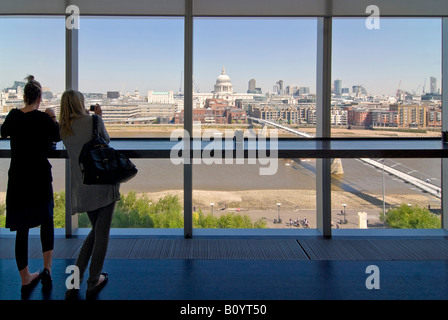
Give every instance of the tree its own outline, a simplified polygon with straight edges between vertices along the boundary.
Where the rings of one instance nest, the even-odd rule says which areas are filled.
[[[426,208],[422,208],[418,206],[409,206],[403,203],[400,207],[396,208],[390,209],[386,212],[384,220],[382,216],[380,216],[381,220],[385,222],[390,228],[413,229],[441,228],[441,222],[440,217],[433,214]]]
[[[64,228],[65,226],[65,191],[61,191],[59,192],[54,193],[54,227],[57,228]]]
[[[116,206],[112,221],[111,227],[116,228],[183,228],[184,224],[183,213],[183,208],[177,196],[169,195],[152,202],[146,194],[139,196],[132,191],[126,194],[122,194]],[[195,228],[266,228],[266,221],[261,219],[252,224],[251,218],[246,215],[231,213],[224,214],[219,217],[210,214],[204,215],[200,209],[199,212],[193,213],[193,224]],[[65,191],[54,193],[54,224],[56,228],[65,228]],[[90,222],[86,213],[80,213],[78,216],[78,226],[81,228],[91,228]],[[4,227],[5,223],[5,204],[0,202],[0,227]]]
[[[0,203],[0,228],[4,228],[5,227],[6,219],[5,212],[6,214],[6,205],[3,201],[3,203]]]

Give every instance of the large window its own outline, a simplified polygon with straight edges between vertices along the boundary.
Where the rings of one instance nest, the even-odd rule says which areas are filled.
[[[193,85],[193,119],[195,128],[209,139],[218,137],[223,140],[236,136],[246,137],[248,143],[257,136],[262,141],[265,135],[272,139],[291,137],[301,138],[315,134],[315,116],[316,56],[317,24],[316,19],[222,18],[196,18],[194,22]],[[223,159],[221,163],[202,163],[193,167],[193,221],[210,216],[216,223],[209,226],[239,227],[294,228],[312,227],[298,221],[315,221],[315,159],[285,159],[271,158],[269,163],[261,164],[262,159]],[[251,223],[232,223],[230,218],[236,216]],[[265,175],[262,171],[268,167],[273,170]],[[284,129],[293,129],[295,133]]]
[[[65,15],[49,1],[15,12],[11,4],[1,4],[2,11],[13,16],[3,16],[0,21],[4,51],[0,49],[0,123],[10,109],[22,106],[21,83],[26,75],[33,74],[45,87],[44,107],[54,107],[57,115],[60,96],[65,88],[64,70],[72,70],[74,83],[86,97],[87,106],[98,103],[103,107],[103,118],[110,135],[123,148],[132,150],[137,138],[146,138],[148,145],[160,138],[179,137],[187,119],[192,118],[193,136],[216,141],[230,137],[244,137],[249,145],[252,138],[314,138],[319,130],[332,138],[430,138],[439,139],[442,129],[442,61],[447,59],[442,47],[442,31],[446,29],[446,9],[436,1],[407,8],[403,0],[380,6],[380,25],[368,26],[368,11],[363,2],[354,2],[350,7],[313,1],[281,0],[262,4],[248,2],[190,1],[143,2],[132,0],[126,5],[114,1],[106,8],[90,3],[82,5],[79,33],[73,50],[78,50],[77,61],[72,62],[65,51]],[[266,162],[235,159],[222,152],[222,162],[203,159],[193,162],[192,181],[193,185],[192,208],[183,208],[184,189],[189,197],[189,167],[173,163],[172,159],[143,158],[134,160],[140,169],[137,177],[122,186],[123,202],[118,206],[117,217],[127,216],[129,227],[155,227],[154,218],[142,219],[145,225],[133,224],[137,212],[162,213],[156,217],[168,218],[174,212],[176,222],[167,219],[157,226],[182,228],[184,210],[187,223],[192,210],[193,228],[224,226],[213,222],[218,218],[230,220],[229,216],[251,220],[249,227],[298,228],[292,222],[308,218],[310,228],[318,227],[327,236],[330,217],[334,228],[364,228],[363,218],[369,228],[394,227],[384,223],[387,211],[403,206],[425,208],[440,218],[443,161],[438,158],[392,158],[372,158],[332,158],[330,176],[327,166],[316,159],[329,144],[315,140],[316,156],[306,150],[308,157],[271,158]],[[55,191],[64,191],[65,166],[63,160],[52,159]],[[0,204],[4,197],[9,159],[0,160]],[[316,111],[316,101],[324,100],[331,80],[331,103]],[[183,92],[192,85],[192,110]],[[331,196],[331,208],[316,203],[316,198],[326,202]],[[20,13],[60,15],[19,17]],[[411,183],[416,178],[434,192]],[[317,85],[327,91],[316,97]],[[226,224],[227,227],[248,227],[244,224]],[[331,70],[325,70],[327,58],[331,59]],[[269,167],[275,171],[262,175],[261,171]],[[322,114],[331,117],[327,128]],[[390,140],[400,148],[399,140]],[[184,185],[184,167],[188,184]],[[140,139],[138,149],[145,149]],[[358,155],[363,150],[351,150]]]
[[[0,32],[2,40],[0,47],[0,126],[11,109],[23,107],[23,90],[26,82],[25,77],[32,75],[40,82],[43,88],[43,100],[40,106],[41,112],[48,108],[53,108],[59,115],[59,99],[65,87],[65,17],[32,17],[1,17],[0,22]],[[50,159],[53,169],[53,183],[54,191],[63,197],[65,188],[65,160]],[[4,205],[8,179],[8,171],[11,159],[1,158],[0,163],[0,209]],[[55,213],[55,225],[60,228],[65,226],[65,214],[64,201],[62,197],[61,210]],[[9,141],[0,141],[0,149],[9,149]],[[0,215],[4,213],[0,211]]]
[[[332,175],[332,219],[334,228],[347,228],[351,229],[366,228],[398,228],[409,229],[440,228],[441,200],[441,164],[440,159],[404,159],[362,158],[360,159],[340,159]]]
[[[332,104],[332,137],[390,137],[441,137],[442,111],[440,86],[441,80],[441,19],[381,18],[379,29],[367,28],[365,19],[355,18],[334,18],[333,23],[332,75],[333,79]],[[398,227],[390,218],[394,214],[405,220],[405,213],[424,209],[430,221],[432,216],[440,221],[441,195],[440,190],[441,164],[440,159],[337,159],[333,160],[332,185],[332,216],[333,226],[339,228],[381,228]],[[407,223],[403,221],[402,228],[425,228],[425,223]],[[338,116],[342,119],[339,123],[333,122]]]
[[[99,103],[103,110],[103,119],[111,138],[169,138],[174,129],[183,129],[183,124],[174,124],[175,115],[183,111],[183,18],[125,18],[89,17],[81,19],[79,33],[79,90],[84,93],[88,105]],[[112,227],[130,227],[135,228],[146,227],[179,228],[183,227],[183,194],[182,165],[175,165],[168,159],[133,159],[140,172],[135,178],[121,186],[122,199],[117,206]],[[87,222],[84,216],[80,218],[80,226]],[[148,145],[152,142],[145,140]],[[128,148],[122,143],[123,148]]]
[[[379,30],[366,27],[366,20],[358,18],[334,18],[333,22],[332,75],[333,79],[332,102],[332,137],[439,137],[442,123],[441,96],[441,19],[405,18],[380,18]]]

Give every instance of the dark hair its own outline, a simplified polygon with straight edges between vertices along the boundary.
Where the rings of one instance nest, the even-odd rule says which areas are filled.
[[[34,81],[34,76],[30,75],[24,79],[28,80],[28,81],[25,86],[24,91],[24,101],[26,105],[29,105],[33,103],[38,99],[39,99],[42,93],[42,88],[40,84],[40,83],[35,80]]]

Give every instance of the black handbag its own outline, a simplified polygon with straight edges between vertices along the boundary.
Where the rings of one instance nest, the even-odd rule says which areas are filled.
[[[129,158],[109,146],[100,136],[98,130],[98,120],[97,115],[93,115],[93,132],[91,141],[85,144],[82,149],[79,158],[79,162],[83,176],[83,183],[88,185],[103,184],[114,184],[127,182],[135,176],[138,171],[136,167]]]

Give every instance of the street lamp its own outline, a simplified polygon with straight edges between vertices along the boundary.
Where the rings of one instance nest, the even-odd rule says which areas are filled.
[[[211,209],[212,216],[214,213],[214,203],[210,203]]]
[[[277,203],[278,211],[278,216],[277,223],[281,223],[282,221],[280,217],[280,209],[281,203]]]
[[[347,205],[346,204],[342,204],[343,208],[344,208],[343,211],[344,219],[343,223],[346,224],[347,223],[346,218],[346,207]]]

